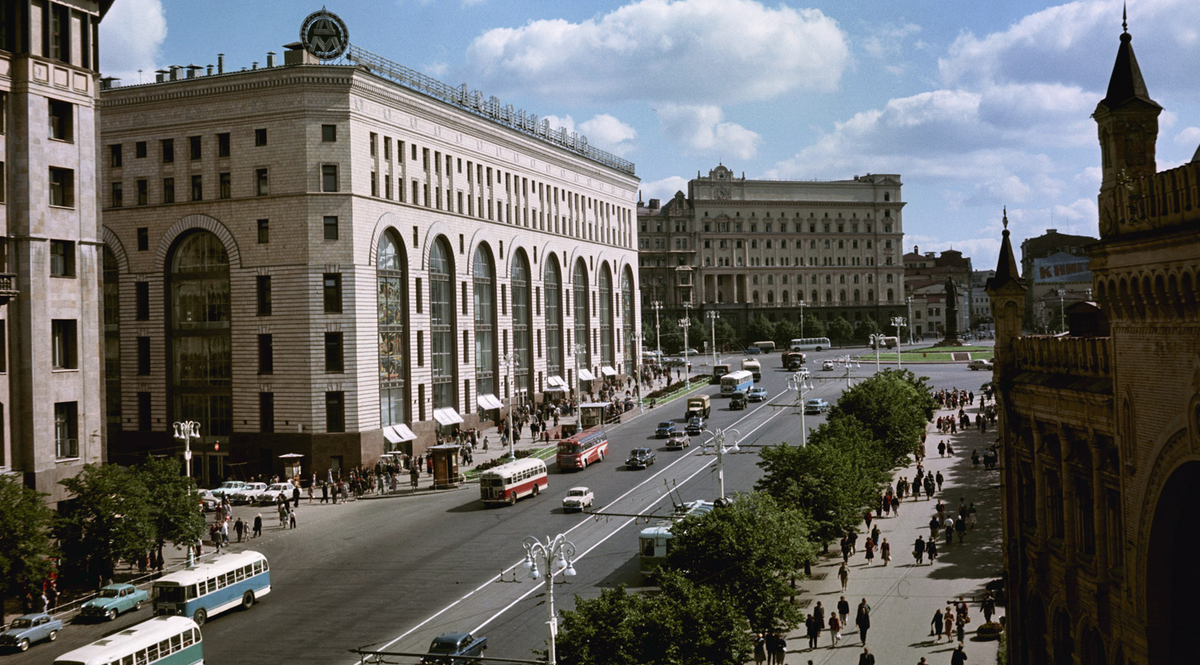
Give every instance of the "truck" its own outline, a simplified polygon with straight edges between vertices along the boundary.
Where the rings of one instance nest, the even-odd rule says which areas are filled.
[[[706,394],[693,395],[688,397],[684,419],[697,415],[707,418],[710,416],[711,406],[710,396]]]
[[[732,366],[727,363],[718,363],[713,366],[713,373],[711,383],[714,384],[720,384],[722,377],[731,372]]]
[[[730,409],[734,409],[738,410],[747,408],[747,392],[739,390],[731,394],[731,398],[729,404]]]
[[[804,353],[798,352],[785,352],[782,356],[782,363],[785,370],[792,371],[798,370],[806,361],[806,357]]]

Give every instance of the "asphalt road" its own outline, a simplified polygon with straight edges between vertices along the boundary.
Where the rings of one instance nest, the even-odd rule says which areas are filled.
[[[595,490],[597,508],[611,512],[666,514],[670,509],[667,481],[683,500],[716,498],[719,489],[714,456],[698,450],[705,436],[691,437],[695,445],[683,451],[665,451],[653,434],[656,422],[671,418],[683,427],[683,401],[676,401],[610,430],[610,455],[603,463],[567,475],[551,468],[549,491],[510,507],[486,508],[479,502],[476,486],[443,493],[359,501],[348,504],[299,506],[297,530],[280,530],[272,509],[262,510],[266,526],[263,538],[233,548],[252,548],[265,553],[271,563],[273,592],[248,611],[236,610],[210,620],[203,628],[206,662],[218,664],[281,662],[349,665],[359,660],[347,650],[358,647],[403,651],[424,651],[433,635],[456,629],[488,636],[490,657],[532,658],[534,649],[544,649],[547,636],[544,582],[529,581],[522,566],[522,538],[565,534],[577,546],[576,577],[555,587],[556,608],[571,608],[575,596],[593,597],[609,586],[641,584],[637,563],[637,533],[645,524],[630,518],[564,514],[559,506],[568,488],[583,484]],[[702,389],[714,395],[709,428],[736,428],[742,453],[724,456],[726,493],[750,490],[760,474],[755,446],[797,441],[800,422],[778,353],[763,356],[763,385],[771,398],[742,411],[729,410],[716,385]],[[28,653],[3,657],[5,663],[48,663],[58,655],[151,616],[146,607],[111,624],[67,626],[56,643],[36,645]],[[803,395],[835,402],[846,384],[844,368],[821,372],[820,361],[840,354],[828,351],[809,355],[814,387]],[[990,377],[958,365],[921,365],[918,373],[930,376],[935,386],[977,388]],[[628,471],[621,464],[630,448],[648,445],[656,449],[657,463],[646,470]],[[875,370],[865,359],[851,374],[864,379]],[[234,513],[248,519],[261,509],[239,506]],[[823,415],[806,417],[809,429],[824,421]]]

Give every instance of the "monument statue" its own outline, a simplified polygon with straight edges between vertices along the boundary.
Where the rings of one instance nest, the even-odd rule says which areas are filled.
[[[946,300],[946,312],[945,335],[944,343],[950,345],[961,345],[958,327],[958,305],[957,288],[952,278],[948,277],[945,288]]]

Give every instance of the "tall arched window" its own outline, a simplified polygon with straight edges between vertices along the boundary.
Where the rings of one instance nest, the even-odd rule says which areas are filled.
[[[789,304],[789,293],[786,289],[781,292],[781,304]]]
[[[627,265],[622,274],[621,287],[621,299],[622,307],[621,311],[623,327],[623,354],[626,373],[632,377],[636,377],[637,363],[635,356],[637,352],[634,341],[635,322],[634,311],[633,279],[630,269]]]
[[[615,364],[613,328],[612,277],[607,263],[602,263],[598,280],[598,310],[600,330],[601,364],[612,368]]]
[[[173,421],[193,420],[200,423],[200,431],[207,441],[226,443],[232,428],[230,292],[228,255],[220,239],[208,231],[193,231],[177,242],[171,256],[168,278],[170,298],[170,383],[172,412],[169,417]]]
[[[577,367],[581,369],[589,369],[591,364],[589,289],[586,264],[582,258],[576,262],[573,275],[574,343],[576,348],[572,349],[576,354]]]
[[[811,291],[810,304],[816,305],[815,304],[819,303],[818,291],[815,289]]]
[[[457,408],[456,390],[457,384],[456,368],[455,309],[455,291],[453,279],[454,273],[451,250],[445,238],[439,236],[429,251],[430,326],[432,371],[432,387],[433,409]]]
[[[116,257],[112,250],[105,245],[103,253],[103,282],[105,353],[106,408],[107,425],[109,433],[117,433],[122,429],[121,414],[120,319],[119,286],[119,265]]]
[[[868,302],[874,302],[875,299],[873,289],[868,289],[867,292],[867,298]]]
[[[480,244],[474,255],[473,266],[476,391],[478,395],[497,394],[496,378],[497,374],[497,328],[495,270],[490,248],[485,244]]]
[[[766,303],[770,305],[770,304],[774,304],[774,292],[769,289],[766,293]]]
[[[552,252],[549,257],[544,276],[546,331],[547,355],[547,370],[548,376],[557,377],[563,377],[563,352],[562,329],[563,316],[562,305],[562,280],[557,258]]]
[[[389,229],[380,237],[377,255],[377,304],[379,344],[379,368],[381,427],[408,423],[408,349],[407,322],[409,305],[408,296],[407,261],[402,242],[396,232]],[[395,445],[388,443],[388,451],[395,450]]]
[[[533,366],[532,343],[531,281],[529,264],[524,250],[517,250],[514,254],[511,280],[512,302],[513,347],[516,363],[513,380],[516,394],[522,401],[531,399]]]
[[[887,292],[887,300],[890,304],[894,299],[894,293],[893,289],[888,289]]]

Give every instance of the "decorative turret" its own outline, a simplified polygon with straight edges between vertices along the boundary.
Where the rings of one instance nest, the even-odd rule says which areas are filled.
[[[1150,98],[1132,47],[1125,14],[1123,12],[1123,32],[1120,37],[1120,44],[1105,98],[1100,101],[1093,115],[1097,125],[1102,154],[1101,210],[1105,209],[1104,196],[1124,178],[1131,179],[1154,175],[1156,171],[1156,141],[1158,133],[1157,119],[1163,108]]]
[[[1020,276],[1012,246],[1005,207],[1003,218],[1002,244],[994,277],[988,279],[986,289],[991,301],[992,312],[995,323],[995,357],[997,368],[1007,361],[1011,361],[1011,348],[1013,340],[1021,336],[1025,297],[1027,288]]]

